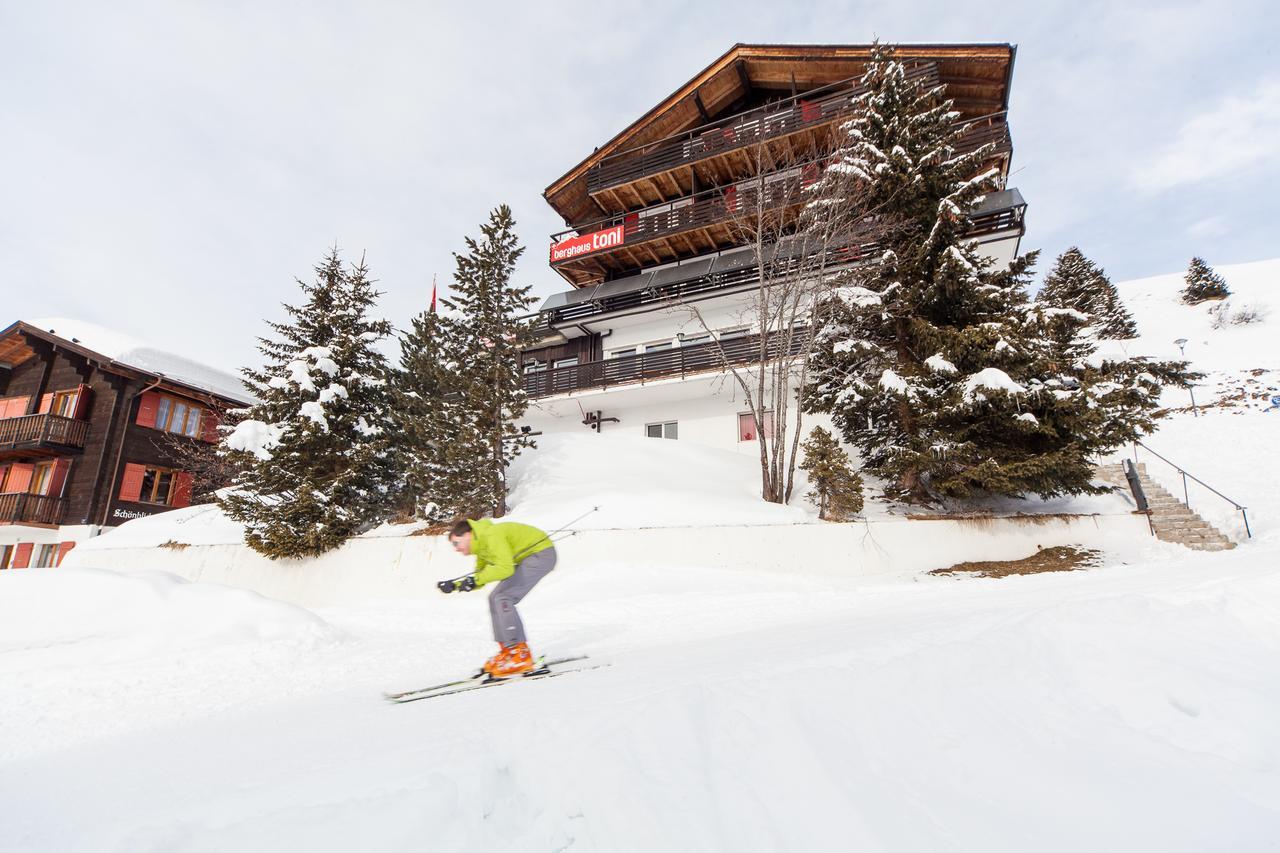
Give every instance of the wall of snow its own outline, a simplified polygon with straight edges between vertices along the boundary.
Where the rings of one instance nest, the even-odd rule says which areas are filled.
[[[668,569],[677,584],[682,573],[712,567],[783,575],[789,583],[813,576],[911,575],[964,561],[1018,559],[1034,553],[1037,548],[1072,544],[1112,551],[1127,550],[1149,538],[1145,517],[1128,514],[992,518],[979,521],[884,518],[849,524],[808,523],[582,530],[559,541],[560,571],[578,573],[600,566]],[[356,539],[319,559],[270,561],[239,543],[164,547],[129,545],[110,547],[109,536],[95,543],[98,547],[71,551],[63,565],[122,571],[162,570],[189,579],[245,588],[276,599],[311,606],[438,596],[435,581],[468,573],[472,561],[456,554],[441,536],[390,536]]]

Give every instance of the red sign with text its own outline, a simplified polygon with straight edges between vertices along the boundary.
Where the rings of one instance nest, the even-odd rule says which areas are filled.
[[[624,241],[624,225],[619,225],[603,230],[565,239],[550,246],[550,261],[554,263],[606,249],[622,245]]]

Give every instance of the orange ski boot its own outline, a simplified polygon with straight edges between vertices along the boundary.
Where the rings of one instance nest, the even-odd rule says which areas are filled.
[[[500,655],[498,660],[489,671],[490,675],[495,678],[504,678],[532,671],[535,667],[535,661],[526,643],[522,642],[505,648],[505,655]]]
[[[492,675],[495,667],[509,654],[510,648],[499,642],[499,652],[487,660],[482,667],[482,672]]]

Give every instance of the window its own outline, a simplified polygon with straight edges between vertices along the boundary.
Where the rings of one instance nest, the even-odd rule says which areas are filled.
[[[165,396],[160,396],[157,407],[155,428],[192,437],[200,436],[201,408],[185,401]]]
[[[741,327],[739,328],[722,330],[718,334],[718,339],[722,341],[729,340],[746,336],[748,332],[748,327]]]
[[[710,342],[712,339],[712,335],[709,331],[694,335],[686,335],[681,338],[681,346],[687,346]]]
[[[547,371],[547,363],[533,360],[524,363],[524,373],[527,374],[542,372]]]
[[[670,339],[665,341],[657,342],[644,345],[643,350],[644,353],[651,353],[672,350],[674,345]]]
[[[607,358],[617,358],[630,356],[634,356],[638,350],[633,345],[632,347],[612,350],[607,353]]]
[[[147,467],[143,475],[139,501],[145,503],[169,505],[172,499],[174,476],[176,472],[170,469]]]
[[[6,544],[5,546],[0,546],[0,570],[6,569],[10,568],[14,547]]]
[[[561,359],[554,361],[553,367],[557,369],[561,368],[577,366],[579,362],[578,357],[573,357],[571,358]]]
[[[656,423],[646,425],[646,436],[652,438],[678,439],[678,422],[674,422]]]
[[[56,544],[46,544],[40,546],[34,566],[37,568],[51,567],[55,564],[58,547]]]
[[[52,477],[54,468],[54,462],[36,463],[33,472],[28,490],[29,494],[43,495],[47,494]]]
[[[758,437],[756,433],[756,426],[753,413],[739,413],[738,420],[739,442],[756,441]],[[774,427],[772,411],[765,411],[762,418],[762,425],[766,438],[772,435]]]
[[[53,398],[50,413],[56,415],[63,417],[70,418],[74,417],[79,394],[77,390],[55,392]]]

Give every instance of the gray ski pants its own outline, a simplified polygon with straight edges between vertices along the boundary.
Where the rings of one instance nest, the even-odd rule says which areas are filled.
[[[557,560],[556,549],[552,547],[526,557],[517,563],[513,575],[499,582],[489,597],[489,602],[495,641],[507,646],[527,641],[522,621],[515,607],[542,578],[546,576],[555,566]]]

